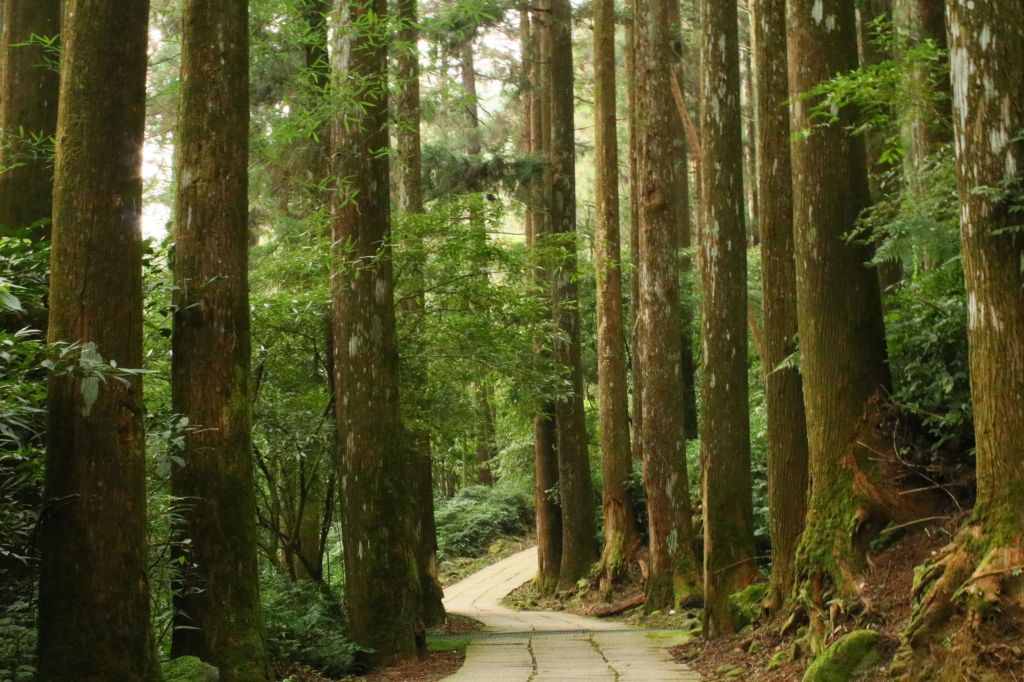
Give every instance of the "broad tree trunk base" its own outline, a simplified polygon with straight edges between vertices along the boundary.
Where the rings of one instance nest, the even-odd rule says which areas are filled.
[[[902,635],[901,647],[891,671],[895,679],[910,680],[976,679],[973,669],[986,667],[999,657],[992,651],[1003,645],[991,640],[1004,637],[989,637],[985,631],[992,629],[1000,630],[1015,619],[1019,627],[1024,617],[1024,533],[1009,534],[988,532],[984,523],[977,518],[965,526],[931,563],[919,569],[914,586],[915,610]]]

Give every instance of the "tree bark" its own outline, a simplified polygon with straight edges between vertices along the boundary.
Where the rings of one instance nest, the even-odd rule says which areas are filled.
[[[645,608],[648,612],[690,602],[699,594],[699,570],[694,547],[685,453],[685,432],[682,394],[678,257],[680,215],[672,194],[680,185],[680,168],[674,147],[665,143],[664,132],[679,122],[670,89],[672,50],[674,0],[635,0],[634,20],[636,133],[637,191],[639,218],[639,313],[637,350],[643,394],[638,442],[643,458],[648,507],[651,565],[646,588]]]
[[[51,161],[40,147],[31,143],[32,139],[51,140],[56,130],[60,76],[57,70],[46,66],[47,58],[54,58],[38,45],[24,46],[33,35],[48,38],[60,34],[62,0],[23,0],[5,3],[2,12],[2,34],[0,38],[0,168],[4,169],[0,174],[0,234],[8,235],[19,229],[31,228],[29,233],[33,239],[46,239],[49,235],[53,196],[53,176]]]
[[[550,213],[550,244],[556,252],[552,275],[552,302],[553,318],[560,332],[553,344],[554,366],[567,382],[568,394],[556,400],[554,409],[562,519],[562,549],[558,589],[567,590],[586,574],[597,557],[595,540],[594,501],[583,400],[582,367],[577,277],[576,235],[574,88],[571,33],[571,9],[569,0],[550,0],[551,20],[546,26],[549,36],[547,67],[550,73],[551,144],[548,153],[551,194]]]
[[[177,136],[174,281],[174,327],[172,341],[172,402],[174,411],[190,420],[181,454],[185,464],[172,473],[172,492],[185,501],[178,532],[178,549],[182,573],[175,604],[171,657],[195,656],[219,668],[222,680],[271,680],[259,593],[249,382],[250,366],[250,330],[248,292],[248,218],[249,52],[247,3],[242,0],[189,1],[183,7],[182,58]]]
[[[878,277],[867,264],[872,258],[871,246],[846,240],[860,213],[870,202],[863,141],[846,133],[855,112],[840,110],[840,120],[792,143],[798,322],[808,438],[811,493],[806,524],[797,555],[797,580],[812,621],[812,644],[820,643],[828,610],[825,600],[857,597],[858,589],[854,577],[864,565],[866,546],[888,516],[870,440],[878,420],[877,403],[890,385]],[[824,81],[858,66],[853,0],[789,0],[788,11],[789,82],[791,99]],[[791,125],[793,132],[808,130],[811,100],[793,103]]]
[[[903,142],[905,149],[905,170],[909,185],[916,192],[924,191],[919,179],[928,158],[942,145],[952,142],[950,82],[948,68],[936,84],[932,82],[928,68],[916,69],[911,73],[905,87],[912,92],[923,87],[929,89],[921,95],[934,102],[936,110],[930,113],[917,108],[901,113]],[[896,28],[913,46],[930,39],[940,51],[947,52],[944,4],[927,0],[894,0],[893,20]],[[948,57],[943,57],[943,63],[948,65]]]
[[[481,144],[479,120],[478,97],[476,79],[474,41],[474,36],[467,36],[459,50],[459,60],[468,126],[468,143],[467,150],[470,156],[479,156],[481,152]]]
[[[334,52],[334,81],[339,92],[351,93],[351,99],[334,115],[333,140],[339,189],[333,227],[333,286],[337,431],[341,446],[339,475],[346,579],[346,607],[352,640],[373,650],[367,657],[373,664],[384,665],[412,658],[423,645],[420,578],[415,553],[408,550],[416,546],[411,481],[413,475],[411,447],[404,435],[399,409],[398,361],[390,238],[391,233],[388,156],[387,48],[374,17],[386,16],[386,0],[353,0],[342,3],[335,32],[339,43]]]
[[[600,570],[603,589],[609,589],[624,573],[637,535],[626,489],[632,463],[629,426],[627,372],[622,287],[622,271],[619,226],[618,150],[616,117],[615,24],[613,0],[596,0],[594,5],[595,191],[596,214],[595,261],[597,287],[599,418],[603,487],[604,544]]]
[[[773,610],[779,610],[791,595],[794,582],[794,558],[804,524],[808,484],[806,423],[800,370],[791,364],[781,365],[797,351],[798,327],[794,249],[792,179],[788,98],[785,0],[752,0],[752,21],[757,127],[757,180],[759,187],[762,276],[764,319],[764,365],[768,436],[767,469],[772,560],[769,595]]]
[[[1024,195],[1024,144],[1018,134],[1024,127],[1024,7],[1012,0],[976,5],[965,0],[953,0],[947,5],[959,198],[962,206],[961,232],[968,303],[968,337],[970,345],[971,389],[976,432],[977,500],[972,516],[953,542],[919,577],[916,609],[903,639],[918,652],[944,648],[943,639],[969,636],[969,651],[976,651],[974,635],[983,618],[991,628],[1024,606],[1024,581],[1019,570],[1024,563],[1024,522],[1020,513],[1024,500],[1024,397],[1021,391],[1024,362],[1024,278],[1021,268],[1024,246],[1020,213],[1013,210]],[[902,671],[922,680],[928,669],[913,663]],[[996,663],[993,678],[1005,672],[1005,663]],[[961,624],[964,615],[970,627]]]
[[[553,492],[557,487],[559,478],[553,403],[545,402],[534,420],[535,443],[535,499],[538,542],[538,584],[542,593],[552,593],[557,587],[562,551],[562,511],[559,501]],[[531,89],[531,151],[546,162],[550,141],[550,71],[544,67],[550,51],[549,33],[544,26],[551,20],[548,8],[538,3],[531,10],[530,40],[523,50],[530,65]],[[536,248],[546,244],[550,236],[550,186],[546,167],[543,175],[533,181],[530,193],[530,210],[533,241],[532,246]],[[550,277],[542,258],[538,260],[535,269],[537,286],[542,289]],[[552,362],[548,351],[538,339],[535,344],[538,364],[544,365]]]
[[[627,88],[627,125],[629,141],[628,168],[629,196],[629,243],[631,268],[630,273],[630,313],[629,324],[632,413],[633,458],[643,461],[639,435],[642,421],[642,376],[639,353],[640,264],[639,241],[639,188],[637,157],[638,151],[638,130],[636,97],[638,88],[636,62],[636,32],[637,14],[634,0],[626,0],[631,12],[625,36],[625,56]]]
[[[423,213],[420,84],[419,33],[417,0],[397,0],[397,12],[400,23],[396,60],[399,85],[395,100],[398,179],[398,209],[401,215],[410,216]],[[437,577],[437,548],[430,434],[426,430],[412,434],[414,457],[412,481],[417,538],[417,561],[420,577],[423,621],[429,627],[444,621],[443,592]],[[409,304],[417,318],[423,320],[426,306],[423,284],[413,284],[418,293]],[[428,377],[424,368],[412,368],[411,383],[418,388],[426,386]],[[415,282],[422,283],[424,276],[419,263],[410,274]]]
[[[156,681],[161,679],[151,630],[146,537],[145,460],[141,377],[133,376],[122,382],[54,373],[48,382],[48,442],[43,506],[39,529],[40,564],[37,677],[46,682],[107,680]],[[141,167],[144,134],[148,0],[67,0],[55,174],[51,266],[49,342],[83,343],[82,355],[91,355],[89,349],[121,368],[142,368]]]
[[[754,30],[751,7],[753,0],[747,0],[740,4],[739,20],[743,29],[740,33],[740,68],[743,141],[744,183],[746,194],[747,241],[750,246],[758,246],[760,239],[760,206],[759,185],[757,181],[757,148],[756,144],[757,126],[755,107],[753,56],[753,34]]]
[[[753,515],[749,433],[746,246],[744,216],[743,163],[737,5],[705,0],[701,6],[701,64],[704,89],[701,101],[702,177],[704,193],[701,247],[703,264],[702,335],[704,358],[701,442],[703,470],[704,558],[704,635],[711,638],[733,632],[727,596],[755,581],[757,574],[753,536]]]
[[[689,252],[693,244],[689,179],[690,163],[687,136],[684,121],[681,117],[675,117],[670,123],[670,137],[676,164],[674,189],[670,192],[677,217],[680,289],[680,329],[682,388],[681,396],[684,413],[684,432],[687,440],[696,440],[699,434],[696,381],[696,360],[694,351],[695,305],[696,296],[692,290],[692,282],[694,264]],[[674,97],[677,85],[680,96],[683,91],[683,38],[681,31],[680,7],[678,0],[667,4],[667,18],[670,34],[670,49],[667,53],[671,61],[670,76],[675,83],[671,85]]]

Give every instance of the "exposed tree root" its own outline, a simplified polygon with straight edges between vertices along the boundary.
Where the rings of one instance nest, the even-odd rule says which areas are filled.
[[[813,493],[808,521],[798,552],[796,563],[796,607],[804,611],[808,624],[807,636],[800,647],[814,654],[821,652],[832,637],[850,623],[867,621],[873,613],[873,606],[862,588],[862,574],[868,566],[867,555],[871,543],[890,522],[905,523],[933,515],[946,502],[938,493],[910,496],[900,495],[901,489],[920,485],[915,473],[904,466],[891,439],[886,436],[886,417],[875,398],[869,404],[857,433],[840,459],[840,466],[828,489],[822,484]]]
[[[992,638],[1007,641],[1019,639],[1024,630],[1024,534],[993,538],[976,519],[962,529],[952,543],[945,547],[932,563],[921,568],[914,585],[915,611],[903,633],[900,652],[892,669],[892,674],[903,680],[943,679],[970,680],[997,679],[986,675],[986,669],[998,669],[1007,664],[1007,657],[1014,659],[1014,666],[1024,665],[1020,649],[991,643]]]

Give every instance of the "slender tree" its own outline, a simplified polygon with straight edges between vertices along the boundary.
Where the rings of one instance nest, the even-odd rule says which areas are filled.
[[[398,86],[395,101],[398,179],[398,211],[406,217],[423,214],[422,159],[420,120],[421,116],[420,91],[419,33],[417,0],[397,0],[397,10],[400,26],[396,56]],[[434,509],[432,462],[429,431],[411,434],[414,451],[412,483],[416,512],[414,516],[418,541],[417,561],[420,578],[423,621],[429,627],[444,620],[443,594],[437,575],[437,542]],[[411,275],[417,293],[408,303],[418,320],[423,319],[426,306],[422,268],[417,263]],[[414,367],[411,383],[415,394],[425,386],[428,378],[425,371]]]
[[[38,42],[30,43],[33,37],[53,39],[59,34],[62,0],[33,0],[5,3],[2,10],[2,33],[0,37],[0,170],[0,234],[8,234],[14,230],[32,227],[31,235],[36,239],[49,235],[52,206],[52,166],[45,149],[56,131],[59,88],[59,72],[52,62],[56,57]]]
[[[552,305],[554,321],[560,331],[553,343],[553,358],[556,369],[564,375],[569,391],[555,402],[555,427],[559,477],[559,491],[562,509],[562,549],[558,589],[571,589],[579,578],[585,575],[596,558],[593,494],[583,400],[582,361],[578,301],[576,236],[574,87],[571,30],[571,9],[569,0],[550,0],[549,49],[546,65],[550,73],[551,144],[548,153],[551,195],[550,210],[550,244],[556,252],[552,275]]]
[[[632,412],[633,458],[642,460],[639,435],[642,421],[642,376],[639,353],[639,319],[640,279],[638,165],[638,128],[636,99],[638,87],[636,60],[636,30],[637,14],[634,0],[627,0],[631,18],[625,28],[625,59],[627,103],[629,211],[628,215],[630,264],[630,288],[629,333]]]
[[[703,86],[700,121],[702,144],[701,166],[704,191],[702,205],[702,336],[704,351],[701,439],[703,467],[704,561],[704,635],[711,637],[732,632],[728,594],[749,585],[757,576],[753,535],[753,511],[750,463],[747,362],[746,236],[744,222],[742,123],[740,96],[739,53],[736,3],[705,0],[701,6],[701,62]]]
[[[628,405],[628,394],[619,227],[618,153],[617,149],[614,4],[612,0],[597,0],[594,5],[595,97],[596,215],[595,255],[597,284],[599,417],[603,485],[604,541],[601,572],[603,584],[608,587],[622,575],[636,532],[626,490],[631,463]]]
[[[48,391],[49,422],[44,497],[39,529],[40,565],[38,628],[38,677],[45,682],[114,679],[130,682],[161,680],[151,631],[146,538],[145,464],[141,378],[137,375],[114,378],[58,371],[50,376]],[[141,166],[144,136],[148,0],[67,0],[55,171],[51,267],[49,342],[79,344],[81,364],[115,363],[118,368],[142,367]]]
[[[682,385],[682,398],[684,412],[685,435],[688,440],[696,439],[699,432],[696,381],[696,362],[694,350],[695,307],[692,283],[694,266],[690,251],[694,244],[691,206],[690,179],[690,152],[696,153],[697,149],[689,149],[683,118],[678,116],[670,120],[668,133],[676,166],[673,187],[669,193],[675,206],[678,235],[680,290],[680,329]],[[680,2],[668,2],[666,19],[669,23],[671,50],[667,52],[673,81],[673,96],[677,84],[679,95],[684,91],[683,74],[684,70],[682,24],[680,17]]]
[[[216,666],[224,680],[271,680],[259,594],[249,382],[250,368],[250,328],[248,294],[248,12],[245,0],[188,0],[183,7],[181,71],[177,135],[174,279],[175,286],[172,349],[172,402],[175,412],[190,420],[181,454],[184,464],[172,473],[173,494],[185,500],[178,531],[182,572],[176,595],[171,656],[195,656]]]
[[[907,75],[905,86],[909,92],[920,92],[921,97],[934,107],[933,112],[922,106],[912,106],[908,111],[902,112],[902,136],[905,149],[905,168],[909,184],[917,191],[922,190],[919,179],[928,157],[936,151],[940,145],[952,142],[950,83],[948,68],[937,81],[933,79],[927,68],[923,66],[911,70]],[[893,22],[902,37],[911,45],[917,45],[929,40],[944,53],[947,49],[944,4],[923,0],[894,0]]]
[[[399,411],[398,362],[390,237],[391,231],[388,146],[387,47],[382,35],[387,0],[345,0],[338,11],[333,69],[334,85],[340,100],[333,127],[335,174],[339,184],[333,227],[334,270],[332,287],[337,428],[340,447],[340,485],[346,583],[346,605],[352,640],[373,650],[368,656],[373,663],[385,664],[413,657],[422,643],[421,590],[415,551],[416,536],[413,519],[411,447],[403,430]]]
[[[534,421],[536,522],[538,539],[538,583],[542,592],[550,593],[556,590],[561,563],[562,541],[562,515],[561,506],[554,492],[557,487],[559,474],[556,444],[554,403],[544,401]],[[545,67],[550,49],[549,32],[544,28],[550,20],[550,10],[540,0],[531,9],[529,39],[523,50],[531,80],[530,141],[531,151],[537,158],[546,160],[550,142],[550,71]],[[546,167],[544,172],[530,184],[530,220],[532,247],[540,247],[550,239],[550,185]],[[549,276],[546,271],[544,259],[538,259],[535,270],[538,288],[543,287]],[[551,362],[550,353],[538,339],[536,346],[538,363],[543,365]]]
[[[1024,142],[1019,134],[1024,127],[1024,6],[1012,0],[1001,0],[980,5],[963,0],[954,0],[947,4],[959,197],[962,205],[961,232],[968,303],[968,338],[970,346],[971,390],[975,422],[977,470],[977,502],[971,517],[954,540],[919,577],[916,609],[904,638],[917,651],[944,651],[943,635],[973,637],[975,630],[958,624],[964,614],[970,623],[1005,618],[1021,609],[1024,580],[1019,569],[1024,563],[1024,440],[1024,395],[1020,389],[1024,370],[1024,240],[1018,208],[1024,196]],[[913,664],[902,671],[917,679],[940,679],[941,671]]]
[[[791,594],[794,582],[793,561],[804,522],[808,484],[806,424],[800,370],[787,360],[797,351],[797,316],[789,121],[785,0],[752,0],[752,38],[757,126],[757,178],[760,198],[760,225],[765,344],[764,364],[768,435],[767,470],[772,558],[769,596],[773,609],[779,609]]]
[[[796,560],[796,581],[812,620],[812,643],[817,644],[827,625],[827,601],[858,597],[857,573],[863,568],[866,546],[886,516],[885,494],[871,448],[878,417],[876,403],[890,384],[878,281],[875,271],[866,265],[872,258],[871,246],[846,239],[861,211],[870,202],[863,141],[846,133],[854,112],[841,110],[837,122],[810,130],[813,99],[795,102],[790,125],[794,133],[806,132],[791,143],[794,200],[793,205],[801,362],[808,437],[811,490],[807,517]],[[842,72],[850,71],[858,65],[853,0],[788,0],[789,87],[791,99]]]
[[[699,569],[694,548],[685,454],[685,436],[680,361],[678,248],[680,215],[670,193],[679,186],[679,167],[673,146],[665,143],[664,134],[678,119],[670,89],[671,38],[674,34],[671,20],[674,0],[635,0],[634,20],[637,189],[639,220],[639,328],[637,349],[643,393],[638,443],[643,456],[645,485],[647,492],[651,562],[644,607],[650,611],[693,601],[699,594]]]

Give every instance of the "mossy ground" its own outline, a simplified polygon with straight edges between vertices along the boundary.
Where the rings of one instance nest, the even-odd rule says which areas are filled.
[[[899,636],[912,611],[911,596],[915,566],[927,561],[932,552],[941,547],[951,536],[956,523],[952,521],[943,526],[915,527],[897,542],[869,554],[867,566],[863,574],[861,596],[864,608],[856,614],[846,614],[838,631],[827,639],[826,646],[851,631],[869,628],[879,633],[879,661],[856,679],[868,682],[889,682],[888,666],[896,649]],[[679,660],[684,660],[710,682],[726,679],[725,674],[738,668],[742,670],[741,678],[747,682],[777,682],[781,680],[800,680],[809,666],[811,655],[806,638],[807,630],[806,621],[798,621],[782,634],[792,611],[785,611],[764,617],[734,635],[710,641],[699,639],[672,651]],[[741,599],[742,592],[733,599],[754,605],[752,599]]]

